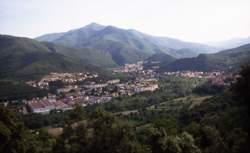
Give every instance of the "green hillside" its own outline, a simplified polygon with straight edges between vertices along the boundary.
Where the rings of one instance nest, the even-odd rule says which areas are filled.
[[[167,54],[163,53],[157,53],[153,55],[146,59],[148,61],[156,61],[161,63],[163,62],[170,61],[168,62],[173,62],[176,58],[173,57]]]
[[[64,52],[66,50],[71,51],[75,51],[67,49],[69,48],[64,48],[59,46],[55,46],[51,44],[50,45],[46,45],[37,41],[31,39],[1,35],[0,38],[0,78],[14,78],[18,77],[19,79],[24,78],[35,78],[47,73],[55,71],[60,72],[69,71],[88,71],[92,70],[91,66],[84,61],[79,59],[67,56],[60,54],[60,52]]]
[[[46,42],[41,42],[45,45],[51,50],[56,50],[58,54],[59,53],[72,58],[78,58],[85,62],[85,63],[89,63],[96,66],[101,67],[111,67],[116,66],[116,64],[113,60],[110,54],[106,52],[103,52],[103,51],[91,48],[84,48],[78,49],[67,47],[60,45],[55,45],[54,43]]]
[[[186,58],[177,60],[171,63],[164,64],[159,68],[163,71],[168,71],[187,70],[208,71],[217,70],[230,71],[234,71],[238,69],[243,64],[250,63],[250,44],[246,44],[248,45],[240,46],[240,47],[222,51],[219,52],[214,54],[200,54],[198,57],[194,58]]]
[[[146,58],[153,53],[155,48],[151,48],[150,44],[149,44],[136,40],[133,35],[124,30],[109,26],[107,27],[96,29],[95,25],[91,25],[75,31],[71,31],[67,33],[61,37],[53,41],[53,43],[71,47],[76,48],[80,50],[85,54],[85,50],[81,50],[87,47],[94,50],[98,50],[100,52],[95,52],[95,55],[102,57],[109,56],[111,57],[111,61],[118,65],[122,65],[126,63],[132,63]]]
[[[159,65],[170,63],[176,60],[177,59],[167,54],[163,53],[157,53],[153,55],[146,59],[144,65],[145,68],[151,68],[155,66],[161,66]]]
[[[201,44],[195,43],[186,42],[176,39],[165,37],[159,37],[153,36],[136,31],[131,29],[127,30],[118,28],[113,26],[104,26],[94,23],[92,23],[84,27],[66,32],[63,33],[49,34],[35,38],[40,41],[47,41],[62,45],[79,49],[88,48],[95,49],[92,51],[99,50],[100,52],[95,52],[95,54],[101,57],[108,54],[107,56],[111,57],[113,62],[118,65],[122,65],[128,63],[136,62],[140,60],[144,60],[154,54],[162,52],[170,55],[176,58],[192,57],[196,56],[200,53],[208,53],[212,52],[216,50],[216,48]],[[83,53],[86,50],[82,50]],[[104,52],[105,54],[99,54]]]

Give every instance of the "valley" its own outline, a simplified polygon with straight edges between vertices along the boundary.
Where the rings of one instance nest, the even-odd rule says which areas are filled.
[[[250,0],[104,0],[0,0],[0,153],[250,153],[249,143],[250,137],[250,41]]]
[[[203,89],[205,94],[213,94],[229,86],[233,79],[232,74],[217,71],[211,72],[184,71],[170,72],[159,72],[153,69],[144,69],[144,65],[145,61],[140,61],[133,64],[126,64],[119,68],[112,69],[113,73],[113,77],[104,77],[100,74],[87,72],[63,73],[53,72],[47,75],[43,76],[40,80],[26,81],[25,84],[38,90],[42,90],[47,91],[47,96],[39,97],[32,97],[28,99],[15,99],[20,102],[18,109],[25,114],[32,113],[48,114],[54,110],[63,111],[72,110],[77,105],[84,107],[93,107],[90,105],[96,105],[101,104],[108,108],[110,104],[118,105],[119,109],[124,109],[128,111],[145,107],[151,108],[155,107],[155,110],[161,110],[164,103],[170,104],[171,99],[178,98],[182,99],[188,103],[191,101],[198,101],[195,99],[204,99],[202,98],[189,97],[193,94],[201,94]],[[116,103],[116,101],[122,98],[124,100],[141,96],[141,95],[148,94],[154,96],[167,93],[166,97],[160,97],[157,102],[153,102],[157,105],[146,106],[150,104],[145,100],[145,104],[137,106],[130,105],[126,106],[126,102],[121,101]],[[13,105],[11,101],[6,101],[6,105]],[[206,91],[206,88],[211,88],[211,91]],[[170,84],[165,84],[167,79]],[[119,103],[123,105],[124,108],[120,107]],[[171,106],[169,109],[173,111],[174,110]],[[186,84],[188,87],[181,87]],[[195,93],[197,89],[200,93]],[[169,101],[164,102],[165,98]],[[178,103],[180,106],[185,104]],[[175,92],[176,88],[180,90]],[[181,96],[187,96],[186,99]],[[177,84],[173,83],[177,80]],[[189,107],[194,107],[195,104]],[[146,96],[145,99],[150,98]],[[167,88],[168,85],[170,89]]]

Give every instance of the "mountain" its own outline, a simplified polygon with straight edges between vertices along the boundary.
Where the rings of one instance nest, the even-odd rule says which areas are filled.
[[[168,60],[169,63],[174,61],[175,60],[177,59],[167,54],[163,53],[157,53],[153,55],[146,59],[146,61],[151,62],[160,62],[158,63],[167,62]]]
[[[247,44],[249,44],[250,42],[250,37],[246,37],[248,38],[238,38],[230,39],[225,41],[213,42],[207,43],[208,45],[215,46],[215,47],[227,49],[234,48]]]
[[[41,41],[46,41],[50,42],[55,40],[59,38],[65,34],[63,33],[51,33],[53,34],[49,34],[45,35],[37,40]]]
[[[234,71],[238,69],[242,64],[250,64],[250,44],[248,44],[239,47],[227,50],[224,50],[214,54],[201,54],[197,57],[193,58],[187,58],[179,59],[171,63],[161,65],[160,70],[163,71],[175,71],[186,70],[207,71],[219,70],[226,71]]]
[[[31,39],[4,35],[0,35],[0,78],[17,78],[21,79],[22,78],[35,78],[50,72],[61,72],[84,71],[89,71],[98,70],[94,67],[93,67],[87,62],[72,56],[67,56],[60,53],[70,52],[74,55],[75,50],[52,44],[44,43],[39,42]]]
[[[147,54],[145,54],[137,49],[132,47],[126,43],[125,37],[129,37],[127,38],[128,40],[130,36],[125,34],[123,30],[120,30],[114,27],[109,26],[105,27],[94,23],[85,27],[67,32],[64,34],[60,33],[38,37],[37,40],[44,41],[45,38],[49,36],[56,38],[55,40],[47,39],[47,41],[66,46],[72,47],[77,49],[82,50],[82,48],[91,48],[91,50],[95,50],[95,55],[100,57],[101,60],[103,56],[110,56],[112,61],[109,63],[114,63],[109,65],[115,66],[116,65],[121,65],[125,63],[130,63],[135,62],[139,60],[147,58]],[[63,35],[61,37],[57,38],[57,37],[61,35]]]
[[[157,53],[155,54],[154,54],[148,58],[144,61],[144,68],[150,68],[150,69],[154,67],[158,67],[164,63],[164,64],[168,64],[176,60],[177,59],[167,54],[163,53]]]
[[[195,57],[199,55],[199,53],[203,53],[201,52],[200,52],[192,48],[193,49],[189,48],[184,48],[176,50],[175,49],[176,57],[177,58],[188,58]]]
[[[61,45],[57,45],[53,43],[49,42],[40,42],[45,45],[52,50],[57,50],[57,52],[66,56],[68,56],[72,58],[77,58],[90,64],[99,67],[112,67],[117,65],[113,60],[110,54],[107,53],[96,49],[90,48],[82,48],[78,49],[69,47],[66,47]]]
[[[196,56],[200,53],[209,53],[218,50],[214,47],[209,47],[211,46],[195,43],[185,42],[180,40],[166,37],[157,37],[142,33],[131,29],[127,30],[119,28],[112,26],[106,26],[100,25],[96,23],[93,23],[81,28],[62,33],[50,34],[44,35],[36,38],[37,40],[42,41],[46,41],[78,49],[87,48],[98,50],[107,54],[112,57],[115,64],[120,65],[126,63],[130,63],[145,59],[156,53],[162,52],[170,55],[177,58],[190,57]],[[184,49],[186,50],[179,50]]]

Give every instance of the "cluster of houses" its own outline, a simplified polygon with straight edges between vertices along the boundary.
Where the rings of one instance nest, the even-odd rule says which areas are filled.
[[[219,76],[220,76],[224,73],[222,72],[217,71],[213,72],[209,72],[193,71],[177,71],[175,72],[165,72],[166,75],[174,75],[183,77],[194,78],[213,78]]]
[[[45,82],[49,83],[51,81],[62,80],[65,84],[63,87],[56,89],[57,95],[51,95],[51,94],[46,97],[40,98],[35,98],[31,100],[26,101],[27,107],[31,112],[36,113],[47,113],[53,110],[68,110],[73,108],[77,104],[84,106],[90,105],[98,103],[102,103],[110,101],[112,98],[122,96],[130,96],[137,93],[144,92],[149,91],[147,92],[152,92],[158,89],[157,79],[155,79],[152,71],[146,71],[140,70],[137,74],[136,79],[125,82],[121,82],[120,79],[115,79],[109,80],[105,82],[100,83],[93,81],[87,81],[82,84],[78,84],[74,82],[76,81],[69,82],[68,79],[76,78],[73,80],[85,79],[90,76],[93,77],[98,77],[93,75],[84,75],[76,73],[69,75],[70,73],[65,74],[53,73],[47,76],[42,78],[38,83]],[[45,88],[47,86],[37,86]],[[29,85],[34,85],[33,83]]]
[[[33,99],[27,102],[27,106],[29,110],[30,110],[34,113],[48,113],[52,110],[56,110],[54,109],[61,110],[67,110],[72,108],[71,103],[72,102],[68,101],[67,100],[68,104],[63,102],[65,101],[63,100],[58,100],[52,101],[50,100],[46,97],[42,98],[39,98]]]
[[[68,83],[70,84],[86,80],[87,79],[95,78],[98,77],[98,74],[92,74],[88,72],[82,73],[84,72],[76,73],[60,73],[54,72],[47,75],[46,75],[38,81],[29,81],[25,83],[31,86],[36,87],[43,89],[48,89],[49,85],[49,82],[60,80],[61,81],[64,83]]]
[[[39,113],[44,114],[48,113],[52,110],[64,110],[62,111],[73,109],[76,105],[80,105],[84,107],[95,103],[100,103],[108,101],[112,100],[111,99],[111,97],[102,96],[100,97],[90,96],[86,96],[84,95],[75,97],[57,98],[56,95],[50,95],[47,97],[39,98],[35,98],[26,102],[28,110],[29,110],[34,113]],[[56,97],[53,99],[49,98],[51,97]]]
[[[158,73],[152,69],[143,69],[143,61],[132,64],[126,64],[122,67],[113,69],[113,73],[127,73],[133,77],[133,79],[121,82],[120,79],[115,79],[109,80],[105,82],[102,81],[98,82],[98,75],[89,73],[51,73],[45,76],[39,81],[31,81],[27,82],[28,85],[44,89],[48,89],[50,82],[59,80],[63,82],[64,86],[57,89],[54,95],[50,94],[46,97],[40,98],[35,98],[31,100],[25,102],[27,107],[31,112],[36,113],[47,113],[53,110],[67,110],[71,109],[76,105],[86,106],[98,103],[103,103],[112,100],[112,98],[124,96],[131,96],[131,95],[143,92],[152,92],[159,89],[158,80],[159,73]],[[229,76],[222,72],[217,71],[213,72],[186,71],[185,71],[178,71],[174,72],[164,72],[165,75],[172,75],[181,77],[194,78],[202,78],[210,80],[215,84],[221,85],[225,85],[227,84],[226,80]],[[83,81],[87,79],[89,81]]]
[[[222,71],[205,72],[197,71],[177,71],[175,72],[165,72],[166,75],[172,75],[184,77],[191,78],[202,78],[206,79],[211,80],[213,84],[222,85],[228,85],[228,81],[227,83],[226,79],[232,77],[228,75],[227,75]]]
[[[143,69],[143,61],[138,61],[140,62],[130,64],[126,64],[123,66],[119,68],[114,68],[113,71],[114,72],[116,73],[119,72],[127,73],[132,72],[142,71]]]
[[[109,80],[105,82],[95,82],[99,79],[91,79],[99,77],[97,74],[85,73],[51,73],[45,76],[39,81],[30,81],[26,83],[29,85],[35,87],[44,88],[48,88],[50,82],[59,80],[66,84],[56,90],[57,94],[55,95],[49,95],[43,98],[35,98],[26,102],[27,106],[32,112],[37,113],[47,113],[53,110],[68,110],[73,108],[77,104],[84,106],[90,105],[98,103],[102,103],[110,101],[114,97],[126,96],[130,96],[137,93],[144,92],[152,92],[159,89],[158,82],[157,78],[159,74],[154,71],[150,69],[144,70],[142,61],[132,64],[126,64],[120,68],[113,69],[114,73],[120,72],[124,73],[128,73],[135,78],[121,83],[120,79],[115,79]],[[224,85],[226,84],[225,80],[227,76],[222,72],[210,72],[188,71],[178,71],[174,72],[165,72],[164,75],[171,75],[190,78],[203,78],[211,80],[212,82],[220,85]],[[78,84],[82,81],[88,79],[90,80]]]
[[[137,94],[138,93],[148,91],[152,92],[158,89],[159,88],[158,84],[150,84],[148,85],[136,86],[134,90]]]

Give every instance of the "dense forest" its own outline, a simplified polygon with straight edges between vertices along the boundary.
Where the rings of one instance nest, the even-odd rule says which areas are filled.
[[[0,80],[0,101],[10,101],[15,100],[30,99],[36,97],[42,97],[47,95],[48,93],[48,91],[33,87],[30,86],[25,84],[25,83],[21,81],[7,80]]]
[[[47,115],[32,115],[26,116],[15,114],[3,106],[0,107],[0,153],[80,153],[84,152],[91,153],[216,153],[248,153],[249,131],[250,66],[245,66],[240,72],[234,83],[229,87],[223,90],[219,88],[214,88],[201,82],[205,80],[186,79],[180,78],[160,78],[162,88],[154,93],[145,93],[126,98],[113,100],[112,102],[101,105],[84,108],[77,105],[73,111],[59,112],[54,111]],[[50,129],[59,129],[63,129],[57,134],[50,132]],[[172,108],[176,108],[171,111],[163,109],[166,105]],[[215,90],[220,91],[218,95],[209,95]],[[199,93],[197,87],[201,88],[203,92]],[[207,91],[206,98],[203,97]]]

